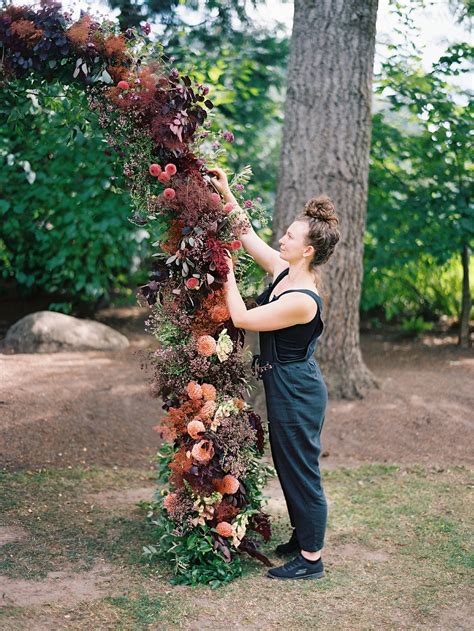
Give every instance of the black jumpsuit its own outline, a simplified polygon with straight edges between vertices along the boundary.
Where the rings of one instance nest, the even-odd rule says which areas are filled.
[[[273,297],[272,301],[278,299],[282,294],[296,291],[305,293],[313,297],[318,306],[317,314],[311,322],[277,330],[259,333],[260,355],[254,355],[253,364],[257,377],[263,380],[268,415],[269,437],[273,460],[285,498],[291,523],[295,529],[301,549],[312,552],[320,550],[323,546],[327,519],[327,503],[322,485],[319,466],[320,446],[320,434],[324,423],[327,400],[327,389],[318,364],[313,356],[318,340],[324,327],[321,317],[322,299],[315,292],[305,289],[291,289]],[[272,290],[288,272],[287,268],[255,299],[258,305],[268,304]]]

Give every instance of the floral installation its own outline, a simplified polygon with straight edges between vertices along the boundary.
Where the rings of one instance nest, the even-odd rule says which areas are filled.
[[[262,489],[273,470],[261,461],[265,444],[261,419],[243,399],[249,388],[249,354],[244,348],[244,332],[234,327],[227,310],[223,286],[229,272],[228,257],[236,257],[242,243],[235,237],[249,224],[213,190],[206,164],[214,164],[235,137],[230,130],[211,132],[212,103],[208,96],[209,88],[164,63],[161,46],[148,40],[149,26],[122,32],[113,21],[98,21],[83,11],[75,22],[58,2],[43,0],[39,8],[10,5],[0,11],[0,86],[33,74],[48,81],[83,84],[90,108],[97,116],[110,152],[115,152],[131,194],[133,224],[150,225],[156,235],[154,261],[148,283],[139,289],[139,301],[151,309],[146,325],[157,345],[147,358],[153,368],[151,394],[162,399],[165,415],[155,428],[164,441],[157,458],[159,477],[165,488],[147,508],[153,541],[143,551],[152,560],[156,555],[174,562],[175,582],[217,586],[239,576],[243,551],[269,565],[268,559],[259,551],[260,542],[271,537],[269,517],[261,510]],[[245,199],[245,186],[251,174],[248,166],[229,183],[240,205],[252,210],[253,217],[263,224],[266,216],[256,200]]]

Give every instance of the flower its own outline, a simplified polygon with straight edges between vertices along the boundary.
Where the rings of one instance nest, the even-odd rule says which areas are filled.
[[[216,352],[220,362],[226,361],[232,352],[233,348],[233,343],[230,337],[227,333],[227,329],[223,329],[219,335],[216,346]]]
[[[196,382],[192,381],[187,384],[186,389],[188,395],[190,399],[196,400],[197,399],[201,399],[203,396],[202,389],[200,385]]]
[[[165,509],[169,512],[173,510],[175,502],[177,498],[177,493],[171,493],[167,494],[163,501],[163,505]]]
[[[204,400],[207,401],[215,401],[216,397],[216,388],[211,384],[204,383],[200,385],[202,390]]]
[[[212,192],[214,193],[211,193],[211,198],[214,203],[220,203],[221,199],[220,195],[216,192]]]
[[[177,171],[177,169],[175,165],[171,163],[170,163],[165,166],[165,172],[169,174],[171,176],[175,175]]]
[[[149,172],[152,176],[157,177],[159,176],[162,170],[159,164],[154,163],[149,166]],[[120,87],[120,83],[127,83],[123,81],[122,81],[118,84]],[[127,86],[128,88],[128,83]]]
[[[199,417],[203,419],[203,420],[207,420],[211,419],[216,409],[216,405],[215,401],[211,400],[205,402],[199,413]]]
[[[241,184],[239,183],[235,185],[235,189],[238,191],[242,191],[244,190],[244,186]]]
[[[233,536],[233,532],[232,525],[229,523],[224,521],[217,524],[216,529],[216,530],[220,536],[228,538],[229,537]]]
[[[214,305],[209,312],[210,317],[213,322],[217,322],[219,323],[224,322],[230,318],[230,314],[227,307],[224,305]]]
[[[242,243],[241,241],[237,239],[238,240],[233,240],[231,243],[231,249],[233,250],[237,250],[241,248],[242,247]]]
[[[223,134],[223,139],[230,143],[234,142],[235,138],[233,133],[229,131],[225,131]]]
[[[158,179],[161,183],[165,183],[169,182],[170,178],[170,175],[166,172],[162,172],[158,175]]]
[[[222,494],[222,495],[226,494],[230,495],[234,494],[239,490],[240,484],[239,480],[234,476],[230,474],[226,474],[222,480],[218,480],[214,481],[215,483],[216,490]]]
[[[193,277],[192,277],[188,279],[187,279],[185,283],[188,289],[194,289],[199,285],[199,281],[197,278]]]
[[[200,442],[195,444],[192,449],[191,452],[192,457],[200,464],[207,464],[211,460],[214,455],[214,448],[212,442],[208,440],[201,440]]]
[[[253,207],[253,203],[252,200],[247,200],[244,202],[244,206],[247,208],[251,208]]]
[[[208,357],[216,352],[217,345],[216,340],[211,336],[207,335],[203,335],[198,338],[197,343],[197,350],[199,354]]]
[[[205,426],[202,422],[202,421],[194,419],[195,420],[190,421],[187,426],[187,431],[191,438],[195,439],[202,438],[199,434],[205,431]]]
[[[149,23],[147,22],[143,25],[141,25],[141,29],[142,31],[145,35],[149,35],[151,31],[151,27]]]
[[[130,87],[128,82],[124,80],[122,80],[118,82],[117,87],[124,90],[128,90],[129,88]],[[156,166],[158,166],[157,164]]]
[[[164,197],[168,200],[171,200],[175,198],[176,197],[176,193],[174,189],[172,188],[166,188],[163,193]]]
[[[226,203],[225,203],[223,208],[224,212],[228,214],[229,213],[234,209],[234,205],[232,202],[228,202]]]

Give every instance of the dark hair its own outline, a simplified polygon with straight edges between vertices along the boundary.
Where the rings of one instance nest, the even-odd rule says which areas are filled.
[[[338,228],[339,220],[336,214],[333,202],[327,196],[319,196],[311,199],[304,205],[304,210],[297,218],[297,220],[306,221],[309,225],[307,238],[308,244],[313,246],[315,253],[310,265],[310,269],[315,268],[327,262],[334,251],[336,245],[340,238],[340,233]]]

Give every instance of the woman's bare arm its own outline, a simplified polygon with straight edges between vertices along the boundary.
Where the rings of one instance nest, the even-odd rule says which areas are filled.
[[[314,299],[303,293],[294,293],[281,296],[277,301],[248,310],[240,294],[231,264],[227,280],[224,285],[226,293],[227,306],[234,326],[251,331],[270,331],[288,327],[297,324],[304,324],[309,322],[316,316]]]
[[[222,169],[216,168],[214,169],[209,169],[209,173],[215,174],[212,179],[212,182],[215,187],[223,196],[225,203],[229,202],[233,204],[235,209],[231,212],[237,213],[239,217],[244,219],[247,226],[246,231],[242,230],[238,236],[245,249],[266,272],[274,277],[289,265],[280,258],[279,252],[271,247],[262,239],[257,234],[251,225],[248,215],[239,205],[229,188],[225,172]]]

